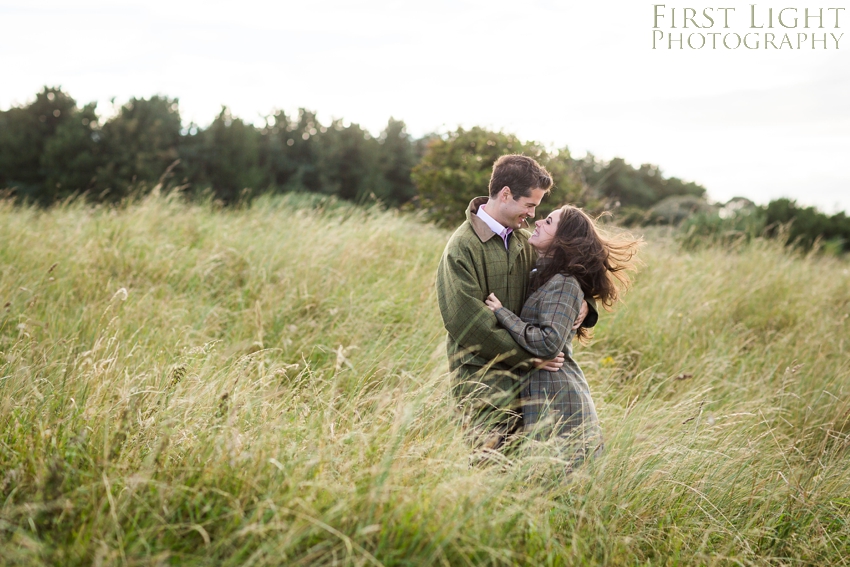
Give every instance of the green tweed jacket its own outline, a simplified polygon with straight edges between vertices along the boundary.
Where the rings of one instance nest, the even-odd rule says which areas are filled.
[[[487,197],[472,199],[466,213],[467,220],[454,232],[446,246],[437,270],[436,289],[440,311],[447,331],[447,351],[451,370],[469,376],[490,365],[494,370],[523,370],[528,368],[533,355],[518,345],[509,332],[498,324],[496,317],[485,305],[484,299],[493,292],[506,308],[515,313],[520,312],[528,292],[529,274],[536,260],[533,248],[527,244],[529,233],[523,229],[514,231],[509,241],[509,250],[505,249],[504,242],[476,215],[477,209],[488,201]]]

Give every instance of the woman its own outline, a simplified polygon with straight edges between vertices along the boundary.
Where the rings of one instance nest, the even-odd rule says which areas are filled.
[[[580,209],[567,205],[553,212],[545,219],[538,221],[529,242],[538,252],[539,258],[531,277],[531,292],[519,317],[503,307],[497,297],[492,294],[484,301],[499,321],[525,350],[543,359],[550,359],[563,350],[566,359],[562,368],[556,372],[537,369],[525,378],[520,394],[524,433],[532,439],[543,440],[555,437],[571,446],[576,464],[592,453],[598,453],[602,448],[602,437],[595,408],[586,379],[572,356],[572,340],[575,335],[583,342],[590,338],[588,329],[571,330],[585,296],[593,297],[608,310],[620,299],[620,288],[626,289],[631,281],[624,270],[634,269],[633,258],[641,242],[627,237],[604,237],[598,233],[594,221]]]

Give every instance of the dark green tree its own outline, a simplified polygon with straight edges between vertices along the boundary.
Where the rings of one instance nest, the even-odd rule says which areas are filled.
[[[375,193],[379,199],[391,206],[399,206],[410,201],[417,193],[411,177],[411,172],[418,160],[415,144],[407,132],[405,122],[390,117],[387,125],[379,137],[380,147],[378,162],[382,181],[375,189]]]
[[[840,212],[830,217],[813,207],[800,207],[793,199],[781,198],[768,203],[765,212],[767,227],[766,231],[769,236],[781,236],[785,238],[787,243],[805,249],[809,249],[818,241],[825,241],[838,250],[850,251],[850,221],[844,212]]]
[[[197,139],[193,140],[193,146],[200,149],[196,157],[200,163],[194,166],[196,184],[210,187],[216,197],[228,203],[237,201],[244,189],[261,191],[264,187],[266,177],[260,167],[259,160],[260,132],[252,125],[232,116],[227,107],[222,107],[221,112],[207,129],[199,133]]]
[[[282,184],[285,191],[300,191],[319,192],[323,191],[320,170],[320,161],[322,157],[321,143],[319,139],[319,134],[327,130],[318,121],[315,112],[300,108],[297,121],[288,122],[282,136],[287,149],[271,174],[284,180]],[[277,165],[289,166],[280,170]]]
[[[379,168],[380,143],[357,124],[343,125],[342,120],[335,120],[319,138],[321,150],[320,159],[322,179],[322,192],[333,194],[343,199],[362,202],[369,198],[381,184],[382,180]]]
[[[266,118],[266,126],[260,130],[259,151],[260,166],[265,176],[265,184],[273,191],[282,191],[287,187],[298,171],[299,164],[293,158],[291,149],[295,143],[292,131],[294,125],[284,111],[277,111]]]
[[[706,192],[704,187],[692,182],[685,182],[675,177],[665,178],[659,167],[651,164],[642,164],[637,170],[621,158],[615,158],[607,162],[596,159],[593,155],[589,154],[578,163],[591,192],[605,200],[605,209],[636,207],[645,210],[666,198],[675,195],[686,195],[703,198]]]
[[[164,174],[166,170],[179,156],[179,147],[181,139],[181,122],[179,113],[178,100],[156,95],[148,99],[132,99],[121,107],[116,115],[104,124],[101,132],[104,160],[97,172],[96,189],[113,200],[122,198],[133,183],[152,185]]]
[[[0,187],[16,187],[21,197],[41,202],[45,202],[44,195],[45,185],[47,177],[42,160],[47,142],[62,124],[74,118],[72,116],[76,110],[76,101],[58,87],[45,87],[30,104],[12,108],[7,111],[0,111]]]
[[[71,118],[58,126],[53,136],[47,140],[41,162],[46,178],[41,200],[46,204],[93,188],[96,180],[97,169],[103,164],[103,158],[98,119],[95,109],[97,103],[91,103],[79,110],[68,111]]]

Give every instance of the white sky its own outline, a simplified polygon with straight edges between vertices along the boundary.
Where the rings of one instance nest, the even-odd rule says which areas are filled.
[[[510,132],[582,155],[586,150],[605,159],[619,156],[634,164],[657,163],[665,173],[704,184],[715,201],[742,195],[761,203],[784,195],[829,212],[850,209],[850,35],[850,8],[838,14],[839,29],[834,29],[834,12],[824,12],[824,29],[802,29],[803,8],[850,7],[850,1],[783,0],[755,3],[758,29],[750,29],[750,3],[666,0],[660,33],[775,33],[777,47],[786,32],[796,48],[799,33],[827,35],[829,49],[812,48],[771,50],[757,49],[653,50],[653,3],[631,0],[533,0],[522,3],[499,0],[413,0],[207,1],[0,0],[0,109],[27,102],[45,85],[60,85],[81,104],[97,100],[102,114],[110,111],[109,101],[161,94],[179,98],[183,120],[207,125],[225,103],[239,117],[253,122],[277,107],[293,113],[299,106],[318,111],[323,122],[338,116],[378,133],[391,115],[406,122],[412,135],[478,125]],[[681,29],[684,8],[714,8],[715,25],[709,30]],[[780,29],[775,14],[784,7],[797,8],[798,28]],[[735,7],[725,31],[718,7]],[[774,8],[774,29],[767,29],[768,8]],[[829,34],[841,37],[838,50]],[[785,24],[796,14],[786,11]]]

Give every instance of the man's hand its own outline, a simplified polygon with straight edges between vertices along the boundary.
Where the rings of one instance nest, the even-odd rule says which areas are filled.
[[[494,312],[498,309],[502,307],[500,300],[492,293],[490,293],[486,300],[485,298],[485,303],[490,310]],[[585,305],[585,313],[586,315],[587,309]]]
[[[572,327],[572,330],[577,330],[581,325],[586,317],[588,313],[588,306],[587,302],[583,299],[580,309],[579,313]]]
[[[535,368],[552,372],[555,372],[561,369],[565,361],[565,356],[563,352],[561,352],[554,358],[549,360],[533,359],[533,364]]]

